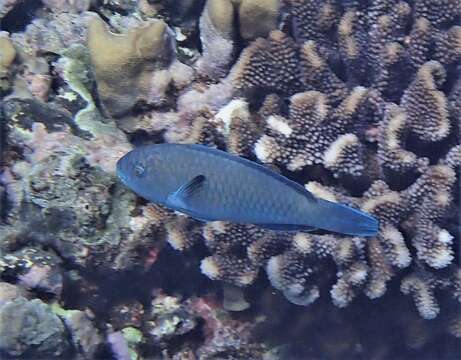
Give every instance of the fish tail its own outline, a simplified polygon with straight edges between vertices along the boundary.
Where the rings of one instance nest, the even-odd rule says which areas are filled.
[[[315,206],[314,216],[315,226],[322,229],[335,232],[353,236],[374,236],[378,232],[379,226],[378,220],[370,215],[358,210],[343,204],[332,202],[322,199],[317,199]]]

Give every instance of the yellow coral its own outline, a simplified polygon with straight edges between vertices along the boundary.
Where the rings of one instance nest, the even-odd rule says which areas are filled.
[[[229,38],[232,36],[233,18],[233,6],[229,0],[215,0],[211,1],[207,1],[205,11],[207,13],[210,20],[215,29],[222,35]]]
[[[165,69],[171,62],[174,52],[172,39],[169,34],[167,25],[159,20],[147,23],[124,34],[111,33],[105,23],[99,18],[94,18],[88,27],[88,44],[99,95],[105,108],[110,114],[115,116],[122,115],[128,111],[140,100],[149,101],[153,85],[158,87],[159,83],[153,84],[153,77],[155,70]],[[160,94],[166,87],[165,83],[162,89],[157,89]]]
[[[2,33],[1,35],[0,33],[0,75],[4,74],[7,70],[10,65],[13,61],[16,56],[16,51],[8,36],[5,36],[6,33]]]
[[[238,11],[241,37],[246,40],[253,40],[259,37],[266,37],[270,31],[276,29],[277,25],[277,21],[280,4],[280,0],[208,0],[205,8],[207,13],[210,18],[213,25],[220,33],[229,37],[232,35],[233,20],[233,10]]]
[[[279,5],[279,0],[242,0],[239,8],[240,34],[243,39],[250,40],[259,37],[266,37],[271,30],[276,29],[278,12],[280,4]]]

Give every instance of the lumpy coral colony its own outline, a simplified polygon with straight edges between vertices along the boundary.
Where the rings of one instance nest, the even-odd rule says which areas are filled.
[[[461,269],[459,265],[459,168],[461,161],[461,0],[393,0],[246,0],[162,1],[108,2],[94,6],[88,1],[34,1],[35,19],[30,14],[14,22],[22,2],[5,1],[0,8],[3,31],[0,35],[0,91],[2,95],[2,144],[0,260],[1,278],[35,291],[51,293],[58,299],[66,293],[62,273],[73,284],[84,284],[81,291],[94,302],[104,302],[95,287],[99,280],[88,277],[88,269],[98,275],[113,272],[136,276],[161,259],[168,246],[185,253],[173,261],[191,263],[210,279],[263,292],[268,280],[288,301],[305,307],[294,307],[306,322],[297,328],[316,332],[316,350],[331,357],[367,355],[388,359],[393,350],[364,339],[359,350],[348,310],[361,304],[395,328],[401,329],[407,348],[419,349],[442,336],[445,346],[461,346]],[[257,161],[306,186],[316,196],[354,206],[380,219],[379,235],[371,238],[272,232],[252,226],[218,222],[202,224],[143,202],[118,183],[114,175],[115,161],[135,145],[156,142],[202,143]],[[131,302],[124,306],[131,318],[109,332],[107,343],[115,357],[136,356],[144,335],[149,346],[164,348],[170,338],[193,331],[201,317],[205,342],[195,353],[202,357],[259,358],[263,346],[248,342],[249,322],[216,319],[216,304],[205,303],[197,288],[195,298],[180,300],[161,294],[154,296],[150,315]],[[18,307],[18,318],[29,311],[56,324],[59,355],[70,349],[63,345],[61,320],[66,319],[78,351],[92,357],[98,345],[81,338],[83,325],[97,332],[87,315],[52,315],[43,303],[13,290],[3,309]],[[13,338],[0,343],[0,351],[14,357],[21,354],[51,354],[47,343],[36,348],[15,349]],[[309,309],[329,307],[330,299],[340,310],[311,313]],[[178,357],[194,350],[189,343],[179,350],[168,349]],[[381,320],[364,319],[356,321],[373,330]],[[344,343],[334,346],[326,342],[343,334]],[[333,331],[315,327],[318,322],[329,324]],[[305,350],[305,358],[316,355]]]

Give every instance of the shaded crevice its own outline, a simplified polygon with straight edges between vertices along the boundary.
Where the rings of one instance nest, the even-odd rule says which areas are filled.
[[[24,31],[26,28],[32,21],[35,16],[36,11],[41,8],[43,4],[41,0],[22,0],[17,3],[3,18],[0,22],[0,30],[7,31],[11,33]]]

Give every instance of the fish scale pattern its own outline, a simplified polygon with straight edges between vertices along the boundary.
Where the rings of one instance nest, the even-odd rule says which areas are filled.
[[[226,219],[230,221],[261,224],[272,224],[285,223],[297,225],[308,225],[311,220],[315,222],[315,218],[310,219],[308,210],[310,199],[306,190],[296,188],[278,175],[269,171],[258,165],[205,147],[173,145],[147,147],[134,151],[121,160],[121,171],[129,172],[127,185],[134,186],[135,191],[141,189],[141,194],[147,194],[148,198],[154,201],[159,196],[155,193],[163,193],[164,198],[170,196],[179,188],[187,184],[198,176],[204,176],[203,186],[197,188],[191,196],[177,200],[184,201],[185,211],[189,211],[202,219]],[[148,151],[157,152],[160,158],[162,153],[168,154],[164,160],[157,160],[157,168],[154,163],[151,170],[149,163],[145,164],[147,174],[139,179],[134,172],[130,163],[139,163]],[[172,181],[165,188],[162,184],[169,179]],[[157,183],[159,177],[162,178],[163,183]],[[162,165],[165,160],[167,165]]]

